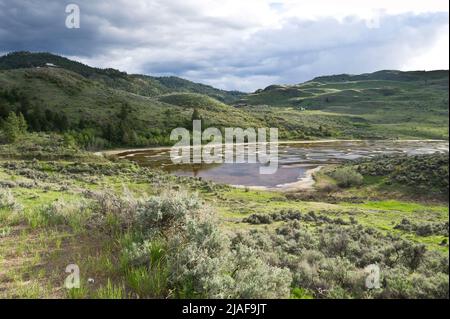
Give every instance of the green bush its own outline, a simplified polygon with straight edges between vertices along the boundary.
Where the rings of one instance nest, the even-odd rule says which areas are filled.
[[[22,205],[16,201],[15,197],[9,189],[1,188],[0,186],[0,209],[9,209],[17,212],[22,210]]]
[[[150,197],[150,198],[139,205],[136,210],[136,222],[141,228],[143,232],[159,232],[159,235],[168,236],[170,232],[175,232],[185,225],[187,217],[193,218],[199,210],[201,205],[200,201],[198,197],[182,193],[172,193],[166,195]]]
[[[289,296],[290,286],[292,280],[289,270],[269,265],[265,260],[259,257],[260,252],[243,244],[236,246],[231,246],[229,241],[219,228],[213,214],[207,207],[203,207],[198,197],[182,193],[169,193],[160,196],[152,197],[140,203],[136,213],[136,224],[147,239],[152,240],[163,238],[167,246],[168,285],[172,288],[176,297],[193,298],[280,298]],[[140,257],[132,259],[142,261],[142,256],[146,256],[144,247],[135,250]]]
[[[352,168],[348,166],[344,167],[337,168],[329,174],[334,180],[336,180],[338,186],[344,188],[361,185],[363,182],[363,176],[355,170]]]
[[[305,288],[316,298],[440,298],[448,294],[448,255],[426,250],[424,246],[388,235],[384,235],[372,229],[353,224],[344,225],[325,222],[318,224],[313,228],[304,227],[301,220],[295,220],[277,228],[274,235],[260,230],[237,235],[233,241],[234,245],[242,243],[257,250],[260,257],[272,266],[282,268],[288,268],[292,276],[292,286]],[[364,270],[367,266],[375,264],[380,267],[381,283],[380,289],[366,289],[365,284],[366,274]],[[320,220],[319,215],[315,215],[315,220]]]
[[[396,183],[411,187],[415,191],[419,191],[421,195],[426,194],[441,194],[448,197],[449,187],[449,158],[448,153],[436,153],[430,154],[410,156],[404,155],[386,155],[368,159],[361,159],[354,166],[360,174],[371,176],[382,176],[387,178],[387,182],[391,184]]]

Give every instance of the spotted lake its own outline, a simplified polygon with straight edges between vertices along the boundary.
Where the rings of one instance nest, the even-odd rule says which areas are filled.
[[[279,167],[276,173],[271,175],[260,175],[260,164],[203,164],[199,165],[173,164],[171,160],[169,148],[160,148],[115,152],[120,157],[135,161],[141,165],[161,169],[177,176],[185,176],[200,177],[207,180],[238,186],[247,186],[271,189],[296,188],[308,187],[312,185],[312,173],[325,165],[334,164],[366,157],[372,157],[383,154],[402,154],[415,155],[449,151],[449,141],[406,141],[398,140],[390,141],[384,140],[356,141],[335,141],[296,142],[280,143],[279,148]]]

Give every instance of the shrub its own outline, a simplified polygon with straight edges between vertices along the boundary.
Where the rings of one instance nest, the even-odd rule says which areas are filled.
[[[9,209],[16,212],[23,210],[21,204],[17,202],[14,196],[10,190],[8,189],[0,188],[0,209]]]
[[[281,268],[288,267],[293,277],[292,286],[307,289],[317,298],[405,298],[405,296],[420,296],[426,298],[439,298],[446,295],[448,288],[448,257],[437,251],[427,251],[424,246],[379,232],[365,226],[350,223],[343,225],[332,219],[327,220],[318,214],[303,214],[300,220],[295,220],[278,227],[272,235],[264,235],[262,231],[250,231],[246,236],[239,235],[233,240],[235,246],[240,242],[257,251],[261,259],[270,265]],[[369,290],[364,287],[367,275],[364,270],[367,265],[378,264],[381,269],[381,289]],[[307,218],[317,223],[313,229],[302,226],[302,220]],[[426,278],[430,280],[430,284],[426,284]]]
[[[139,204],[136,213],[136,225],[150,242],[162,237],[166,246],[165,255],[168,272],[168,284],[176,297],[191,298],[265,298],[288,297],[292,280],[289,271],[275,266],[270,266],[264,259],[260,258],[261,250],[242,244],[232,247],[227,237],[221,232],[211,211],[206,207],[202,206],[198,197],[176,192],[152,197]],[[144,264],[152,250],[148,242],[139,245],[132,245],[130,250],[126,252],[128,260],[135,264]],[[148,273],[144,277],[141,269],[139,274],[135,273],[129,276],[133,277],[140,276],[148,281]]]
[[[140,200],[135,198],[126,188],[123,196],[120,196],[111,191],[107,191],[89,192],[84,195],[91,200],[91,205],[92,214],[88,222],[88,227],[112,231],[123,231],[131,228],[135,222],[136,218],[136,212],[140,204]]]
[[[21,112],[18,116],[14,112],[10,112],[7,118],[3,121],[1,121],[0,126],[2,128],[5,141],[8,143],[13,143],[27,132],[27,124]]]
[[[409,186],[415,191],[421,194],[441,194],[448,198],[449,186],[449,160],[448,153],[436,153],[411,156],[403,155],[386,155],[368,159],[360,159],[355,166],[358,171],[363,175],[387,177],[388,184],[398,183]]]
[[[244,219],[243,218],[243,222],[255,225],[262,224],[270,224],[273,222],[273,218],[270,215],[266,214],[253,214],[248,217]]]
[[[199,198],[196,196],[191,196],[185,193],[172,193],[151,197],[138,205],[136,212],[136,221],[143,232],[152,233],[157,232],[167,238],[169,233],[176,232],[186,225],[187,218],[194,218],[201,206]]]
[[[230,261],[229,243],[219,230],[214,221],[206,215],[204,215],[197,219],[187,218],[185,223],[169,238],[169,248],[168,263],[170,266],[170,281],[176,290],[176,294],[180,297],[226,298],[230,296],[230,291],[233,281],[230,275],[231,270]]]
[[[68,202],[62,199],[59,199],[47,205],[43,206],[36,211],[30,213],[27,216],[29,223],[34,227],[51,225],[50,226],[64,225],[69,226],[74,230],[79,231],[84,230],[88,222],[90,214],[88,203],[83,201],[75,202]]]
[[[346,167],[337,168],[333,171],[330,174],[331,177],[336,180],[338,186],[344,188],[361,185],[363,182],[363,176],[351,167],[346,166]]]
[[[420,236],[424,236],[439,235],[448,237],[449,231],[449,226],[448,222],[438,222],[434,223],[430,222],[422,223],[417,224],[412,222],[408,219],[404,218],[400,223],[394,226],[394,229],[397,229],[409,232],[413,232]]]
[[[288,298],[290,294],[290,285],[292,281],[292,276],[288,268],[283,269],[275,266],[269,265],[259,257],[260,252],[240,243],[233,252],[233,265],[234,269],[232,276],[235,284],[232,290],[231,298],[252,298],[265,299]]]
[[[389,269],[381,273],[383,277],[382,284],[384,289],[375,296],[380,298],[423,299],[427,299],[431,298],[436,299],[449,299],[449,280],[448,275],[439,273],[428,276],[418,273],[410,273],[406,268],[397,268],[393,269]]]

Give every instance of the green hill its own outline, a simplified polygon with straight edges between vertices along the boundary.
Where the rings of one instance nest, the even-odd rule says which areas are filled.
[[[273,85],[251,94],[222,90],[175,77],[155,77],[144,75],[132,75],[112,69],[99,69],[49,53],[16,52],[0,57],[0,118],[6,118],[10,111],[21,112],[25,117],[31,131],[54,131],[70,133],[83,145],[90,148],[121,146],[142,146],[168,144],[171,130],[176,127],[190,128],[193,111],[197,110],[206,126],[225,127],[278,127],[282,139],[353,138],[431,138],[448,139],[448,71],[417,72],[384,71],[360,75],[337,75],[320,77],[298,85]]]
[[[24,113],[31,129],[37,131],[44,130],[48,131],[59,130],[55,122],[61,121],[57,116],[62,113],[67,119],[68,125],[60,131],[71,130],[84,133],[81,139],[88,139],[86,143],[93,147],[99,147],[108,146],[108,141],[115,145],[129,145],[140,146],[166,144],[170,143],[168,137],[172,129],[178,127],[190,128],[193,108],[165,102],[164,98],[148,97],[109,87],[103,83],[86,78],[76,73],[60,68],[34,68],[0,71],[0,100],[3,105],[0,109],[7,108]],[[255,120],[246,113],[204,95],[191,93],[196,99],[210,101],[211,111],[206,104],[200,110],[201,116],[211,125],[221,127],[227,125],[244,126],[248,123],[255,124]],[[3,116],[7,115],[8,111],[3,111]]]
[[[359,122],[363,126],[367,136],[383,138],[390,137],[417,138],[437,138],[448,139],[448,91],[449,79],[448,70],[427,72],[423,71],[406,72],[396,71],[381,71],[369,74],[357,75],[339,75],[318,77],[306,83],[288,86],[274,85],[245,96],[235,104],[244,109],[251,109],[257,113],[259,108],[267,117],[267,107],[282,107],[305,112],[318,112],[323,115],[336,117]]]
[[[25,68],[32,68],[45,67],[49,64],[74,72],[86,78],[100,82],[110,87],[145,96],[156,96],[162,94],[173,92],[191,92],[205,94],[226,103],[235,101],[244,94],[236,91],[226,91],[214,88],[210,86],[193,82],[183,79],[175,77],[154,77],[143,75],[129,75],[124,72],[109,68],[105,69],[96,68],[85,65],[79,62],[70,60],[66,58],[49,53],[14,52],[6,55],[0,58],[0,70],[9,70]]]

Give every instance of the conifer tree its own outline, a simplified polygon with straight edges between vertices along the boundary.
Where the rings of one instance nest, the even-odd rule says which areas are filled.
[[[22,136],[26,134],[27,130],[27,124],[22,114],[17,115],[13,112],[10,112],[7,118],[1,124],[1,126],[6,142],[12,143],[18,140]]]

